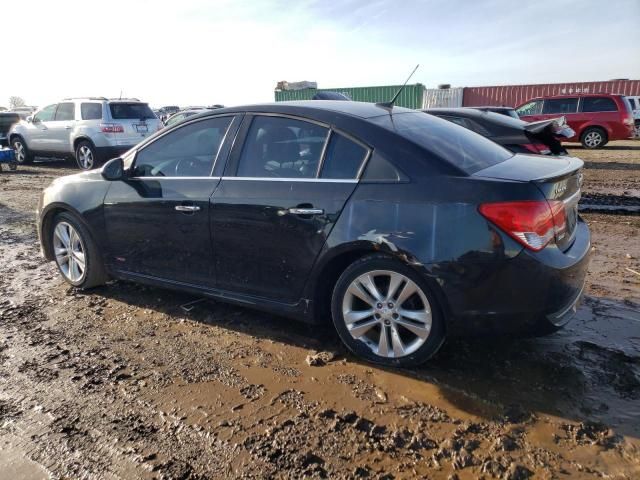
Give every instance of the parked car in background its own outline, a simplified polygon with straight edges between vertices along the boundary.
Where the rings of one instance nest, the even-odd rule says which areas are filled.
[[[468,107],[473,108],[477,110],[497,113],[517,119],[519,119],[518,115],[514,108],[510,107],[496,106],[483,106],[479,107]]]
[[[330,100],[349,101],[353,100],[347,95],[343,93],[330,91],[320,91],[315,94],[312,98],[312,100]]]
[[[633,114],[634,120],[635,132],[635,136],[640,139],[640,96],[627,96],[626,98],[629,103]]]
[[[136,99],[108,99],[104,97],[89,97],[85,98],[67,98],[60,102],[46,106],[35,113],[32,118],[14,125],[9,132],[10,142],[16,153],[17,163],[30,163],[35,156],[48,157],[70,157],[75,159],[79,168],[87,170],[93,168],[103,161],[118,156],[161,128],[162,124],[153,113],[147,104]]]
[[[435,108],[422,110],[424,112],[436,116],[457,124],[488,138],[515,153],[530,153],[548,155],[566,155],[567,151],[562,146],[557,136],[563,129],[562,125],[563,119],[555,118],[538,122],[530,123],[509,116],[488,111],[482,111],[475,108],[464,108]],[[574,136],[573,130],[564,128],[569,131],[564,135]]]
[[[602,147],[612,140],[621,140],[632,138],[634,134],[634,120],[629,103],[623,95],[600,94],[578,94],[574,95],[567,95],[535,98],[516,108],[517,113],[521,119],[529,122],[548,119],[564,115],[568,124],[576,133],[575,137],[565,140],[571,142],[580,141],[584,147],[589,149]]]
[[[211,110],[163,130],[97,171],[57,178],[44,192],[39,203],[37,228],[45,258],[55,261],[64,279],[75,287],[88,288],[103,284],[108,276],[182,290],[319,324],[332,322],[345,345],[362,358],[385,365],[406,366],[424,362],[438,350],[447,335],[498,332],[548,333],[565,325],[572,317],[583,290],[591,245],[588,227],[577,214],[583,161],[574,158],[516,155],[484,137],[452,123],[414,110],[350,101],[302,101]]]
[[[171,116],[164,122],[165,126],[170,126],[184,119],[203,112],[209,109],[203,107],[199,107],[201,108],[184,110],[174,114]]]
[[[9,132],[12,126],[20,121],[20,117],[18,113],[9,111],[2,111],[0,114],[0,147],[9,146]]]
[[[25,120],[26,118],[30,116],[37,110],[36,107],[27,106],[24,106],[20,107],[16,107],[10,111],[18,114],[19,115],[21,119]]]

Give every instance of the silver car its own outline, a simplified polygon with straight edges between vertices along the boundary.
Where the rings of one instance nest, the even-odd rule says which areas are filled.
[[[38,111],[31,117],[14,125],[9,132],[9,141],[15,152],[17,162],[23,164],[31,162],[36,157],[73,157],[80,169],[89,170],[106,160],[120,155],[163,127],[147,104],[136,99],[109,99],[102,97],[89,97],[87,98],[68,98],[58,103],[46,106]]]

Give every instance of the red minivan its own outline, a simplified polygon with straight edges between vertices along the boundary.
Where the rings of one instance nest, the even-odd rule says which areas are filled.
[[[627,101],[622,95],[604,94],[577,94],[535,98],[516,108],[516,112],[522,120],[529,122],[548,119],[560,116],[564,116],[570,127],[576,132],[576,136],[563,140],[570,142],[580,141],[584,147],[590,149],[602,147],[609,141],[627,139],[634,136],[634,121],[631,109]]]

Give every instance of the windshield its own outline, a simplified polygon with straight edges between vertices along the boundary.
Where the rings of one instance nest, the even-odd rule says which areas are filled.
[[[378,116],[370,119],[374,123],[394,132],[431,152],[444,160],[449,162],[469,174],[500,163],[513,156],[511,152],[484,137],[465,128],[437,117],[420,112]]]
[[[154,114],[148,105],[144,103],[129,103],[120,102],[116,103],[110,103],[109,106],[112,119],[147,119],[156,118]]]

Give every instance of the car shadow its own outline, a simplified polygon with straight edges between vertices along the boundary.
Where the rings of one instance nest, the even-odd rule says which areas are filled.
[[[564,329],[550,336],[537,338],[461,338],[448,340],[435,357],[419,368],[398,369],[376,366],[377,369],[437,386],[446,400],[458,409],[480,417],[487,417],[488,406],[523,421],[539,412],[579,422],[600,421],[612,427],[619,433],[640,438],[640,315],[638,305],[602,298],[588,297],[578,311],[576,318]],[[253,336],[303,348],[334,351],[340,358],[370,366],[346,351],[329,322],[323,328],[260,312],[172,291],[118,281],[89,293],[144,308]],[[185,312],[180,305],[192,309]]]

